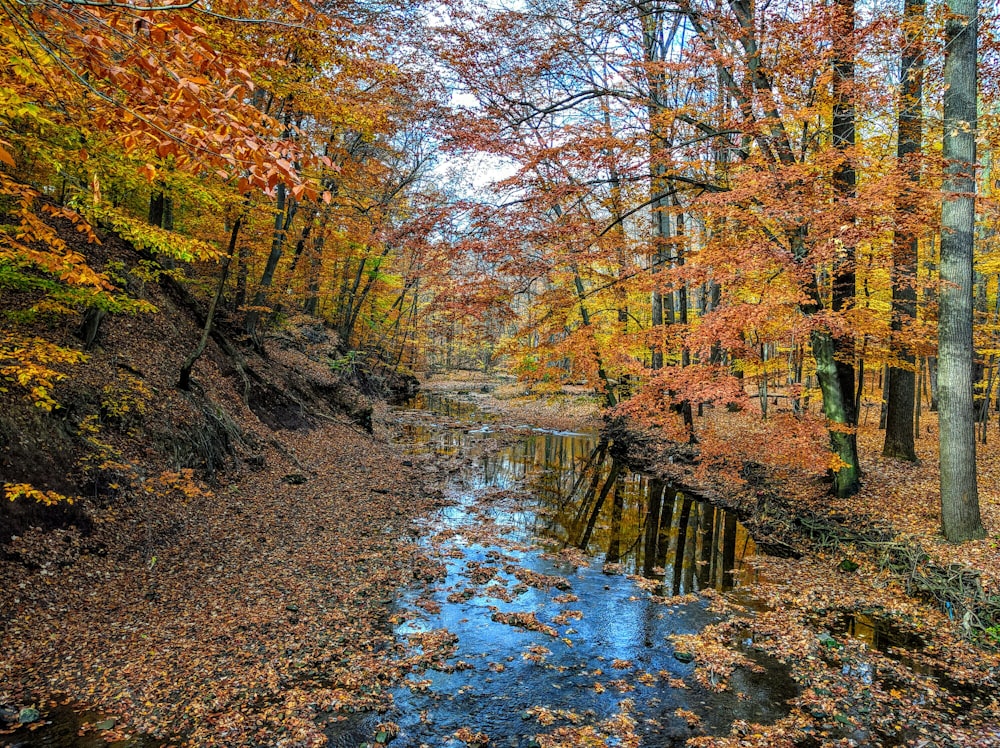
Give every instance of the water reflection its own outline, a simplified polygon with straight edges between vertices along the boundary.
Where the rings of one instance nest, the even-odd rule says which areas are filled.
[[[602,441],[593,446],[585,461],[565,463],[564,453],[578,454],[580,445],[551,447],[550,440],[566,441],[567,437],[548,436],[527,441],[524,446],[526,467],[523,472],[533,477],[526,482],[537,503],[535,510],[550,521],[534,529],[538,534],[604,557],[606,563],[622,563],[629,572],[663,580],[666,593],[678,595],[711,587],[725,591],[749,581],[743,560],[756,552],[749,534],[732,513],[686,495],[667,483],[631,471],[617,458],[608,456],[608,445]]]
[[[614,452],[611,444],[593,434],[533,431],[523,435],[505,449],[482,450],[476,465],[462,477],[474,488],[519,489],[527,502],[522,513],[512,520],[520,522],[524,541],[542,538],[557,547],[576,547],[610,564],[622,564],[624,571],[662,581],[661,594],[679,595],[712,588],[722,592],[754,581],[754,572],[744,561],[755,554],[755,543],[733,513],[696,499],[659,480],[631,471]],[[407,426],[407,437],[416,449],[448,457],[469,451],[476,455],[483,430],[438,429],[415,425]],[[425,399],[419,404],[448,413],[462,413],[463,419],[479,416],[473,406],[466,404],[463,410],[442,399]]]
[[[762,670],[734,672],[730,692],[706,692],[690,678],[694,665],[674,653],[671,636],[699,631],[715,618],[701,600],[663,598],[713,587],[722,591],[745,582],[742,560],[754,552],[753,544],[733,515],[677,491],[675,487],[632,471],[615,454],[614,445],[596,435],[491,425],[481,430],[475,410],[462,417],[474,422],[449,420],[456,409],[437,399],[443,412],[400,414],[402,437],[419,460],[440,467],[443,455],[462,455],[462,460],[443,460],[451,479],[448,492],[453,502],[429,523],[438,535],[428,540],[428,551],[444,570],[438,583],[410,590],[401,602],[407,620],[396,629],[401,637],[445,629],[458,637],[450,661],[462,667],[433,669],[414,676],[419,686],[394,690],[400,746],[442,745],[466,725],[490,735],[491,744],[537,748],[536,735],[547,728],[526,713],[540,705],[595,726],[621,711],[627,700],[643,746],[680,746],[696,734],[727,734],[734,720],[768,723],[788,712],[786,701],[797,692],[783,665],[752,653]],[[539,537],[552,550],[581,549],[599,563],[578,564],[579,553],[542,553],[534,546]],[[655,579],[657,584],[636,583],[616,573],[604,574],[618,570]],[[530,578],[563,579],[564,586],[531,585]],[[702,724],[693,728],[677,711],[698,714]],[[539,625],[511,625],[510,620],[532,621]]]

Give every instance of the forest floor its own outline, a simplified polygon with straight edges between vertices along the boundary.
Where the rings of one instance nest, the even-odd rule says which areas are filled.
[[[19,745],[50,720],[60,721],[59,728],[109,741],[131,738],[131,745],[185,744],[202,746],[327,745],[327,733],[341,734],[338,724],[357,711],[376,715],[392,702],[388,690],[408,673],[440,661],[449,650],[447,641],[413,650],[397,643],[391,618],[399,589],[435,578],[437,566],[415,550],[419,532],[411,523],[442,504],[442,486],[454,465],[430,455],[408,457],[387,441],[395,417],[385,405],[375,404],[375,439],[350,423],[324,422],[313,430],[278,430],[261,455],[262,468],[220,476],[224,483],[211,488],[187,471],[121,501],[87,502],[88,529],[27,529],[2,548],[0,579],[0,718],[16,721],[19,711],[37,709],[42,718],[25,727],[0,730],[0,745]],[[510,412],[512,421],[571,425],[582,409],[526,402]],[[367,725],[365,739],[374,740],[379,726]]]
[[[282,448],[269,447],[264,467],[214,490],[182,476],[159,493],[95,511],[90,536],[74,530],[24,533],[5,549],[18,563],[0,562],[0,705],[38,706],[45,715],[67,701],[78,713],[91,708],[73,728],[111,740],[137,733],[158,737],[153,746],[172,740],[200,746],[323,745],[353,711],[377,713],[391,702],[389,690],[409,673],[445,661],[449,640],[426,640],[418,651],[400,644],[393,632],[393,605],[400,586],[429,583],[441,570],[415,547],[420,531],[413,520],[442,505],[444,478],[455,466],[432,456],[410,457],[346,424],[325,423],[311,431],[281,431]],[[754,613],[724,595],[705,598],[721,619],[693,638],[674,643],[695,655],[696,676],[705,688],[726,689],[734,668],[749,666],[738,650],[746,645],[789,663],[801,690],[790,716],[769,727],[737,723],[731,738],[698,739],[711,746],[853,745],[1000,746],[999,657],[962,637],[961,621],[907,594],[906,582],[880,566],[877,555],[849,545],[819,547],[802,541],[799,558],[755,557]],[[865,492],[831,508],[816,475],[788,493],[802,508],[891,522],[942,562],[963,561],[982,569],[985,589],[995,590],[997,519],[999,439],[981,451],[984,513],[991,539],[952,547],[936,535],[934,434],[920,435],[921,464],[910,466],[865,456]],[[430,377],[423,388],[468,399],[503,423],[572,430],[601,428],[596,400],[581,388],[539,397],[510,382]],[[877,454],[878,431],[866,426],[859,436],[865,455]],[[711,410],[706,420],[752,432],[752,419],[730,423]],[[393,414],[377,409],[376,432],[393,430]],[[391,725],[372,725],[369,736],[391,737]],[[750,484],[732,489],[752,498],[758,494]],[[719,488],[702,474],[705,489]],[[845,572],[845,558],[858,566]]]
[[[0,564],[1,651],[0,704],[37,704],[45,712],[51,695],[101,712],[81,729],[102,725],[107,740],[137,731],[163,737],[183,735],[193,745],[324,745],[323,715],[385,704],[387,687],[415,664],[397,652],[388,619],[397,588],[425,574],[410,544],[409,522],[436,504],[435,467],[404,465],[399,451],[345,425],[329,425],[307,433],[284,433],[288,455],[269,453],[267,467],[215,492],[192,482],[184,500],[167,502],[158,497],[94,515],[95,532],[87,538],[73,532],[25,534],[9,550],[35,558],[36,566]],[[112,715],[116,729],[108,732],[106,715]]]

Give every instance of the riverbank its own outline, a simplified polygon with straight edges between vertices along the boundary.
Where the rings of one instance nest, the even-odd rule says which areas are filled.
[[[397,450],[346,425],[328,424],[310,432],[285,432],[283,450],[270,449],[263,469],[213,491],[191,479],[173,487],[181,496],[143,496],[130,506],[96,513],[94,532],[85,538],[74,532],[15,540],[12,551],[37,545],[36,565],[0,563],[0,652],[0,704],[39,708],[41,732],[0,733],[0,746],[43,737],[45,721],[56,702],[69,701],[76,711],[93,710],[81,727],[110,741],[141,733],[148,737],[127,745],[158,745],[172,737],[197,746],[326,745],[325,724],[354,709],[371,709],[388,703],[387,691],[413,663],[397,653],[389,618],[398,587],[426,574],[411,545],[410,521],[437,505],[435,474],[411,469]]]
[[[450,372],[442,375],[425,375],[421,382],[421,391],[452,396],[472,404],[481,411],[490,414],[509,426],[528,424],[534,427],[568,431],[597,430],[603,426],[600,400],[589,387],[564,385],[555,390],[541,393],[535,392],[512,377],[501,378],[476,372]]]
[[[451,734],[477,743],[475,688],[541,677],[532,712],[514,713],[516,731],[553,748],[586,738],[589,725],[573,723],[592,704],[608,702],[618,712],[592,726],[620,739],[655,734],[660,727],[636,726],[618,702],[635,688],[647,698],[682,699],[657,719],[679,741],[704,746],[880,745],[991,746],[1000,742],[995,688],[1000,661],[962,638],[959,622],[910,597],[902,581],[850,546],[824,547],[789,533],[784,540],[800,557],[749,556],[737,594],[712,592],[672,599],[661,581],[625,580],[620,563],[591,568],[578,552],[539,557],[523,537],[477,556],[453,541],[464,533],[472,544],[498,541],[498,519],[524,519],[526,505],[550,526],[517,464],[536,470],[543,487],[554,475],[549,458],[583,464],[590,449],[566,450],[555,442],[601,425],[589,393],[568,392],[535,402],[514,384],[467,380],[432,381],[424,390],[474,404],[486,414],[448,406],[444,416],[375,409],[375,432],[384,436],[433,424],[437,434],[425,449],[407,454],[344,423],[282,434],[257,471],[216,490],[178,478],[169,502],[154,494],[96,517],[92,536],[25,537],[25,547],[45,548],[37,567],[1,565],[4,659],[0,703],[41,708],[39,724],[59,713],[53,702],[70,700],[76,722],[62,724],[113,739],[142,734],[127,746],[155,746],[174,739],[198,746],[320,745],[349,736],[363,742],[424,729],[423,688],[475,665],[451,697],[470,709],[452,711]],[[746,678],[755,678],[753,657],[765,655],[783,663],[796,687],[774,703],[789,713],[765,726],[743,717],[719,733],[723,720],[690,710],[675,689],[721,694],[745,706]],[[643,634],[637,656],[598,648],[585,657],[577,632],[622,632],[623,615],[633,616],[640,631],[652,621],[669,621],[692,605],[715,616],[668,640]],[[703,476],[666,442],[648,437],[641,445],[649,465],[722,493],[726,472]],[[776,527],[789,518],[773,502],[780,484],[750,473],[728,498],[770,507]],[[410,618],[396,603],[401,588],[419,612],[445,611],[444,625],[401,643],[397,626]],[[486,493],[459,507],[444,489],[474,464],[488,471]],[[512,660],[487,656],[498,629],[541,638]],[[557,658],[573,655],[580,680],[575,711],[560,708],[562,677]],[[649,540],[641,504],[623,506],[630,533],[615,552]],[[410,711],[381,714],[409,673],[414,697],[403,705]],[[613,545],[602,523],[615,521],[612,493],[592,535],[609,554]],[[667,555],[683,557],[694,581],[704,545]],[[526,594],[540,606],[519,611],[504,606]],[[571,597],[595,597],[608,622]],[[709,514],[691,511],[688,533],[705,537],[698,523]],[[490,464],[513,473],[490,489]],[[24,730],[0,738],[2,746],[32,738]],[[457,532],[447,524],[465,512],[472,523]],[[676,547],[680,509],[666,529]],[[507,454],[527,434],[536,446]],[[564,488],[552,510],[571,506]],[[480,624],[468,613],[478,606],[488,613]],[[426,548],[417,543],[442,521]],[[493,739],[513,729],[497,721]],[[590,483],[571,474],[561,485]]]
[[[802,689],[791,716],[775,725],[735,730],[731,739],[713,738],[699,745],[860,745],[991,746],[1000,742],[1000,718],[994,692],[1000,673],[1000,660],[992,650],[970,641],[962,610],[919,598],[914,579],[927,572],[929,562],[945,570],[958,561],[979,566],[984,594],[992,593],[997,566],[988,567],[994,545],[988,539],[966,548],[946,545],[936,532],[936,508],[926,500],[934,495],[936,439],[930,430],[920,439],[921,464],[901,465],[879,458],[865,460],[865,491],[850,500],[835,503],[827,494],[822,471],[795,453],[794,439],[809,440],[810,434],[790,434],[792,448],[757,439],[753,415],[707,412],[695,420],[700,435],[710,421],[716,434],[732,432],[748,447],[734,451],[728,465],[716,459],[710,470],[693,459],[694,449],[665,439],[661,430],[612,429],[610,433],[628,446],[628,461],[653,475],[685,485],[717,504],[737,510],[766,549],[782,555],[757,555],[751,562],[757,571],[754,583],[742,590],[756,600],[753,614],[725,597],[714,598],[713,605],[726,619],[682,641],[693,652],[704,684],[725,689],[731,655],[747,645],[787,663]],[[489,382],[448,383],[436,388],[469,401],[484,402],[504,419],[506,398],[482,391]],[[929,558],[918,557],[910,574],[899,574],[885,558],[897,546],[928,549]],[[993,464],[985,454],[983,504],[988,526],[994,526]],[[877,428],[865,427],[859,436],[865,456],[876,453]],[[768,452],[788,458],[774,470],[755,458]],[[849,541],[849,531],[882,540],[880,544]],[[803,524],[803,517],[822,522],[811,531]],[[934,429],[932,419],[924,418],[925,428]]]

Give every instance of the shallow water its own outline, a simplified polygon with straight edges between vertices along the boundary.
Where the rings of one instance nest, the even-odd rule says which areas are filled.
[[[42,718],[34,724],[25,726],[10,734],[0,736],[0,746],[7,748],[167,748],[181,743],[142,735],[132,737],[127,740],[108,742],[103,735],[104,729],[113,725],[115,720],[100,712],[75,708],[71,701],[61,705],[42,709]]]
[[[408,618],[397,630],[399,638],[444,628],[458,636],[452,672],[433,670],[410,678],[416,686],[394,692],[401,731],[394,746],[443,745],[462,728],[489,736],[490,745],[534,746],[538,734],[573,723],[594,725],[627,711],[644,746],[677,746],[695,734],[725,734],[735,719],[766,723],[784,715],[795,688],[784,667],[757,654],[760,674],[737,670],[729,692],[720,694],[700,688],[692,676],[693,666],[679,659],[668,636],[696,632],[714,620],[704,599],[686,595],[710,587],[725,594],[752,580],[752,569],[744,562],[754,554],[753,542],[734,516],[629,470],[595,434],[523,430],[503,436],[499,427],[479,427],[453,420],[457,408],[446,399],[423,396],[414,405],[428,414],[402,413],[404,438],[413,453],[466,457],[466,466],[453,475],[448,490],[452,504],[427,522],[426,552],[445,567],[444,577],[428,591],[414,589],[401,601]],[[701,723],[694,729],[676,711],[696,714]],[[460,417],[474,423],[479,414],[464,408]],[[605,725],[606,745],[618,740]]]

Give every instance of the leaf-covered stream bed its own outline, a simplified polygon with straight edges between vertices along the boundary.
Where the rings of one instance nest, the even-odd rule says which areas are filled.
[[[597,434],[547,431],[494,423],[471,405],[429,394],[400,414],[402,439],[410,445],[415,464],[428,459],[448,467],[450,504],[425,523],[423,547],[434,570],[423,587],[409,591],[397,614],[397,637],[413,646],[430,645],[442,653],[437,667],[415,674],[394,694],[396,707],[384,736],[404,745],[615,746],[1000,746],[996,689],[997,657],[960,638],[958,628],[937,610],[914,599],[876,563],[844,548],[792,560],[757,555],[751,538],[734,515],[627,469]]]
[[[753,542],[732,515],[626,470],[594,434],[562,433],[464,423],[475,416],[467,406],[429,396],[417,401],[423,410],[400,413],[403,432],[416,460],[427,455],[456,464],[449,486],[451,504],[426,520],[424,549],[436,567],[426,586],[410,590],[399,605],[397,635],[414,646],[445,647],[439,666],[413,675],[394,694],[396,708],[383,738],[404,746],[461,744],[523,747],[539,745],[680,745],[695,735],[728,734],[733,722],[768,723],[785,715],[797,690],[784,665],[758,652],[733,652],[746,666],[734,671],[728,689],[720,693],[701,685],[693,676],[692,654],[673,642],[673,636],[697,632],[716,619],[700,590],[731,591],[754,572],[743,562],[753,554]],[[340,735],[357,734],[357,725],[345,725]]]
[[[549,431],[502,422],[464,402],[426,394],[394,416],[405,457],[357,439],[349,461],[324,462],[325,448],[314,439],[298,443],[304,465],[316,465],[293,482],[275,465],[259,494],[216,496],[173,549],[158,547],[153,561],[122,572],[103,556],[78,561],[83,573],[110,572],[106,584],[89,581],[66,604],[45,581],[18,583],[16,598],[32,594],[35,610],[52,610],[59,627],[5,665],[36,662],[48,688],[33,687],[39,698],[6,699],[0,746],[75,748],[165,746],[371,746],[442,747],[681,746],[716,748],[909,745],[924,748],[1000,745],[996,686],[1000,665],[994,655],[961,639],[958,623],[915,599],[876,562],[842,548],[783,559],[762,555],[735,516],[628,469],[598,434]],[[60,695],[99,692],[98,712]],[[257,508],[249,544],[244,501]],[[63,626],[70,645],[51,644]],[[123,604],[105,613],[120,588]],[[226,586],[205,586],[225,572]],[[109,666],[112,651],[127,665]],[[193,654],[177,657],[178,641]],[[406,487],[416,475],[421,491]]]
[[[448,465],[450,504],[424,523],[422,546],[434,569],[425,586],[407,593],[396,616],[398,637],[412,647],[431,646],[441,653],[437,666],[413,674],[395,694],[395,710],[376,734],[404,746],[717,746],[999,746],[994,658],[954,635],[958,632],[931,608],[912,599],[874,563],[844,559],[849,549],[792,560],[757,555],[752,538],[732,514],[630,470],[596,434],[547,431],[492,422],[468,404],[428,395],[400,414],[402,434],[416,464],[425,459]]]

